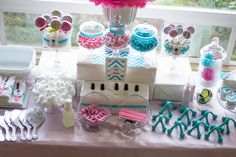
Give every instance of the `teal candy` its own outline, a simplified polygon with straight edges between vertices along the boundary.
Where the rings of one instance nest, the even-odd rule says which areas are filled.
[[[170,119],[171,118],[164,116],[166,115],[159,114],[157,115],[155,115],[152,117],[152,121],[156,121],[157,117],[159,118],[155,124],[153,125],[152,126],[152,130],[155,131],[157,126],[159,125],[157,124],[161,124],[162,128],[162,132],[165,132],[166,131],[166,127],[164,123],[164,119],[166,123],[168,123]]]
[[[215,131],[217,131],[218,137],[218,143],[222,143],[223,142],[222,133],[224,129],[220,126],[216,125],[212,125],[214,126],[211,126],[210,130],[208,130],[210,131],[205,134],[205,139],[208,140],[209,140],[210,135]]]
[[[188,46],[186,47],[182,47],[180,50],[183,55],[187,54],[188,51],[190,47]]]
[[[226,126],[226,134],[229,135],[230,133],[230,131],[229,122],[232,121],[234,125],[235,128],[236,126],[236,121],[234,119],[227,117],[222,117],[222,124],[219,126],[222,127]],[[222,133],[224,131],[222,128]]]
[[[205,124],[210,125],[209,119],[209,115],[211,115],[214,121],[215,120],[217,119],[217,115],[212,112],[211,112],[207,110],[201,110],[202,117],[199,118],[192,121],[192,124],[195,125],[198,120],[201,121],[204,119],[205,119]]]
[[[141,37],[150,37],[154,35],[155,34],[152,30],[145,28],[139,27],[141,28],[136,28],[135,31],[136,34]]]
[[[201,125],[204,126],[205,131],[207,131],[209,129],[209,125],[208,125],[203,122],[199,120],[197,120],[194,126],[189,130],[188,131],[188,135],[191,135],[192,131],[196,129],[197,129],[197,138],[200,139],[201,137],[200,127]]]
[[[157,37],[156,37],[154,32],[152,30],[145,28],[136,28],[134,32],[135,32],[135,33],[131,35],[130,44],[132,48],[138,51],[142,52],[146,52],[150,51],[155,48],[158,44],[158,42]]]
[[[171,135],[172,131],[177,127],[179,127],[180,131],[180,137],[182,140],[185,136],[185,135],[184,131],[182,127],[184,127],[185,131],[188,127],[188,125],[187,125],[181,121],[177,120],[179,121],[175,121],[174,125],[170,128],[167,130],[168,135]]]
[[[172,52],[173,48],[174,47],[170,47],[169,44],[165,43],[167,44],[164,44],[164,46],[167,52],[170,53]]]
[[[205,53],[203,58],[201,62],[203,66],[208,67],[212,67],[214,63],[214,57],[212,53],[210,52],[206,52],[208,53]]]
[[[189,108],[181,108],[180,111],[182,113],[178,118],[178,120],[182,120],[185,116],[187,119],[187,124],[190,125],[191,123],[190,112],[193,118],[194,117],[197,115],[197,112]]]

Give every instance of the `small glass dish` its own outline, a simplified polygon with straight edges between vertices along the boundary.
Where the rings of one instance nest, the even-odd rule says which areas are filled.
[[[122,133],[128,136],[133,136],[137,135],[141,133],[141,129],[148,123],[150,115],[151,112],[149,103],[143,96],[135,94],[125,97],[119,104],[120,109],[121,108],[118,112],[119,116],[119,119],[118,119],[120,123]]]
[[[104,95],[100,93],[96,92],[91,92],[82,97],[78,106],[77,111],[75,114],[75,120],[77,124],[81,124],[84,129],[88,131],[99,131],[101,126],[102,125],[107,122],[111,114],[111,106],[109,103],[110,100]]]

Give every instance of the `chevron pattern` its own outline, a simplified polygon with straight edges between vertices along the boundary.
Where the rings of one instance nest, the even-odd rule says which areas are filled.
[[[127,58],[128,62],[129,63],[127,63],[129,67],[144,67],[145,63],[145,59],[142,55],[134,56],[134,55],[127,52],[124,52],[120,53],[119,57],[123,58]],[[106,57],[112,57],[112,51],[111,51],[104,53],[100,55],[94,54],[92,58],[92,63],[95,64],[105,65],[105,61]]]
[[[108,74],[107,75],[108,80],[120,80],[118,81],[124,80],[125,76],[126,62],[126,60],[122,59],[123,60],[119,59],[119,60],[112,58],[107,58],[107,64],[106,62],[107,70]]]

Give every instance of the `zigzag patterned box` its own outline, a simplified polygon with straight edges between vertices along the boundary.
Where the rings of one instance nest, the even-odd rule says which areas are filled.
[[[149,84],[150,90],[149,89],[150,96],[149,94],[149,99],[151,99],[153,94],[153,85],[155,80],[156,72],[156,50],[154,50],[143,55],[130,49],[128,54],[126,50],[120,53],[120,57],[123,57],[128,59],[128,66],[126,74],[126,78],[125,82],[136,83],[144,83]],[[90,51],[83,48],[80,48],[77,56],[77,79],[80,80],[101,81],[106,81],[105,60],[106,57],[111,57],[112,53],[108,50],[105,51],[103,46],[102,48],[98,49],[93,52],[90,52]]]

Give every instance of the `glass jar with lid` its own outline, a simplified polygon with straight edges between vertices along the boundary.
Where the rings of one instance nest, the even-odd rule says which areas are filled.
[[[222,63],[223,61],[226,57],[226,52],[223,47],[222,48],[219,44],[219,39],[218,37],[214,37],[211,43],[201,48],[200,53],[201,55],[200,60],[198,73],[200,81],[200,84],[207,87],[211,87],[217,84],[218,81],[220,77],[220,75],[222,68]]]

